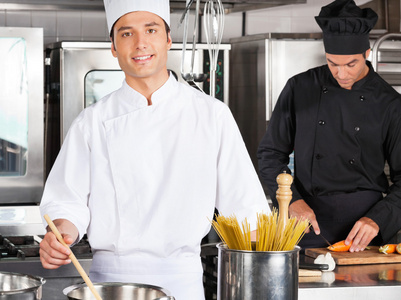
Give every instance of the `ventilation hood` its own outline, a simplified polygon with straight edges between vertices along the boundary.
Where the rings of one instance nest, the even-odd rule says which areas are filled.
[[[52,0],[3,0],[0,4],[0,9],[15,10],[60,10],[71,10],[75,9],[80,10],[103,10],[103,0],[60,0],[56,1]],[[253,10],[283,5],[298,4],[307,3],[307,0],[230,0],[226,1],[222,1],[227,13]],[[186,0],[171,0],[170,2],[171,10],[181,10],[185,8]],[[205,0],[201,0],[201,7],[207,1]]]

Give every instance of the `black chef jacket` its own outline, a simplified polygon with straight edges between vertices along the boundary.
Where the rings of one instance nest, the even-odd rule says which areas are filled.
[[[274,206],[277,206],[276,193],[277,187],[276,176],[283,171],[291,172],[287,166],[289,162],[289,156],[294,150],[294,182],[292,186],[293,195],[292,202],[304,198],[338,195],[363,191],[373,191],[385,194],[384,198],[368,208],[365,216],[370,218],[378,224],[382,240],[389,241],[401,227],[401,96],[374,71],[368,60],[369,72],[367,76],[354,84],[351,90],[341,88],[332,75],[327,65],[308,70],[289,79],[278,100],[269,123],[267,131],[260,144],[258,152],[260,175],[267,186]],[[392,184],[390,187],[384,171],[385,161],[389,164]],[[356,222],[361,216],[356,216]],[[319,213],[315,211],[317,218]]]

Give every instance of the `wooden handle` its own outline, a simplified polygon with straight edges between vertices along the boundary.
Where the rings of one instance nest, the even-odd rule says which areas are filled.
[[[102,299],[96,290],[93,284],[83,268],[71,250],[71,255],[70,253],[69,257],[79,273],[97,300],[102,300]],[[54,234],[61,244],[63,244],[65,247],[70,248],[69,247],[65,242],[62,236],[53,222],[47,214],[43,216]]]
[[[288,222],[288,210],[289,204],[292,198],[291,183],[292,185],[293,180],[292,176],[290,174],[284,173],[280,173],[282,174],[279,174],[276,180],[278,184],[278,189],[276,193],[276,197],[279,205],[279,223],[283,231],[285,227]]]

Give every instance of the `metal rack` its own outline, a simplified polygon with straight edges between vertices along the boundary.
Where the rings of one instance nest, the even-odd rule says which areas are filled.
[[[389,33],[382,36],[376,40],[372,48],[372,65],[378,74],[392,86],[401,94],[401,33]]]
[[[396,90],[401,94],[401,33],[388,33],[378,38],[373,45],[372,50],[372,65],[375,71],[385,80]],[[388,163],[385,163],[385,173],[390,183],[390,174]],[[401,230],[398,235],[401,236]]]

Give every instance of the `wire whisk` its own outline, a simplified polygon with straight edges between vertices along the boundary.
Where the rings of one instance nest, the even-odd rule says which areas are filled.
[[[206,39],[208,45],[208,49],[210,60],[210,95],[215,97],[216,93],[216,77],[217,65],[219,49],[221,42],[223,34],[224,28],[224,9],[221,0],[209,0],[205,3],[204,10],[204,27]]]

